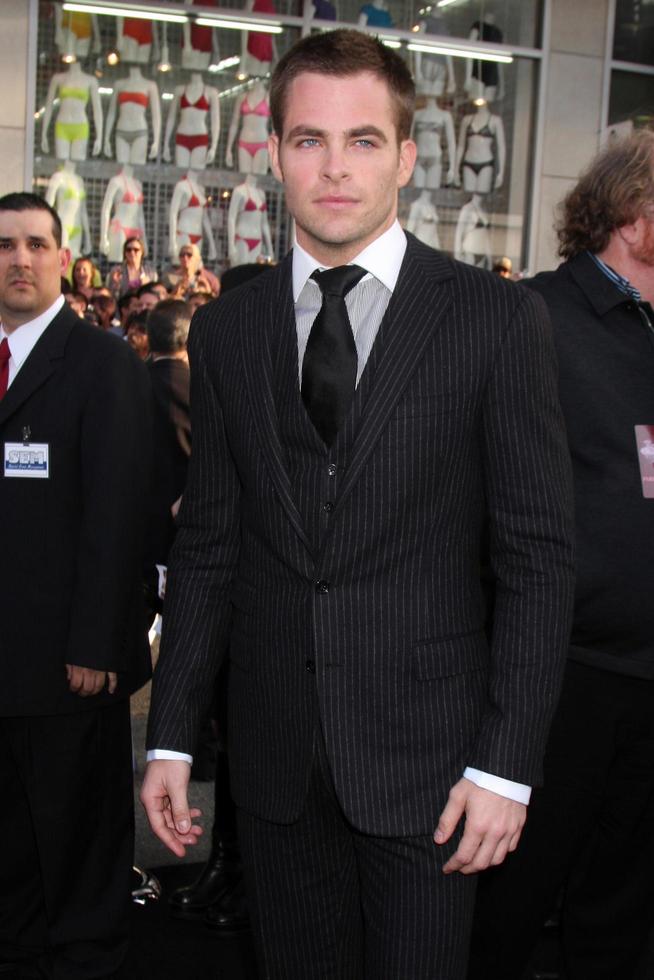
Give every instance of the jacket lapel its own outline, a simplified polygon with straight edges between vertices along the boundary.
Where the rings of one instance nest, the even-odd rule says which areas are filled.
[[[278,413],[274,394],[272,352],[273,344],[280,343],[285,330],[296,322],[292,297],[292,259],[289,253],[276,273],[254,281],[252,288],[242,306],[242,350],[245,380],[260,447],[270,472],[271,478],[294,529],[310,553],[312,548],[291,490],[291,485],[281,441]]]
[[[19,371],[0,403],[0,426],[38,389],[42,386],[56,369],[59,361],[63,359],[66,345],[70,332],[78,319],[65,303],[64,306],[57,314],[42,334]]]
[[[447,282],[455,276],[452,264],[445,256],[423,245],[411,235],[407,234],[408,245],[396,287],[375,343],[381,342],[382,348],[369,394],[366,400],[347,469],[336,501],[335,514],[339,511],[356,483],[369,456],[387,425],[395,407],[420,362],[427,345],[443,321],[451,300],[451,291]]]

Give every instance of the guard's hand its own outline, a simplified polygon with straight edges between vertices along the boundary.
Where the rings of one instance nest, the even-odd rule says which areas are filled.
[[[452,789],[434,834],[434,842],[440,845],[449,840],[461,818],[465,814],[464,832],[457,850],[443,868],[444,874],[459,871],[463,874],[471,874],[502,863],[508,852],[516,849],[526,818],[526,806],[478,786],[466,778],[462,778]]]
[[[186,761],[162,759],[152,761],[148,763],[140,795],[140,799],[154,833],[176,856],[183,857],[186,853],[186,845],[194,845],[203,831],[201,826],[192,823],[193,819],[201,816],[201,810],[194,808],[189,810],[187,794],[191,766]]]
[[[88,697],[96,695],[102,691],[106,684],[108,693],[113,694],[117,686],[117,673],[68,664],[66,664],[66,671],[70,691],[77,694],[81,697]]]

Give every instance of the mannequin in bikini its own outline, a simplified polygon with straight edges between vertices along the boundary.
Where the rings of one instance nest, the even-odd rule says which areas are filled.
[[[83,72],[78,62],[74,62],[68,70],[53,75],[49,85],[43,119],[41,145],[44,154],[49,154],[48,132],[54,109],[55,98],[59,97],[59,107],[55,123],[55,154],[61,160],[71,159],[77,161],[86,160],[90,128],[86,107],[90,98],[96,137],[92,151],[94,156],[99,154],[102,144],[103,118],[101,102],[96,78]]]
[[[169,254],[174,262],[182,246],[194,243],[202,251],[202,245],[206,242],[209,261],[213,261],[218,257],[207,209],[207,199],[204,189],[197,181],[198,174],[191,170],[175,185],[170,205],[169,216]]]
[[[58,212],[62,225],[62,247],[70,249],[72,261],[83,254],[88,255],[92,250],[88,213],[86,203],[86,192],[83,179],[76,173],[76,165],[74,161],[69,160],[64,162],[62,168],[54,173],[47,184],[46,201]]]
[[[483,200],[480,194],[473,194],[473,198],[461,208],[455,232],[455,241],[454,250],[455,258],[468,264],[490,270],[492,266],[491,257],[491,245],[489,228],[490,220],[483,206]]]
[[[194,72],[187,84],[176,87],[168,116],[164,139],[163,158],[168,163],[171,159],[170,141],[176,122],[175,141],[175,166],[202,169],[214,160],[220,132],[220,103],[218,90],[205,85],[200,72]],[[211,143],[207,124],[208,116],[210,120]]]
[[[406,226],[406,230],[413,234],[424,243],[436,249],[441,249],[438,233],[438,216],[431,192],[424,188],[418,197],[411,205]]]
[[[435,54],[422,52],[416,52],[414,58],[414,75],[418,94],[432,96],[440,96],[446,91],[450,94],[454,93],[456,88],[452,57],[448,55]],[[450,34],[442,15],[432,11],[419,21],[419,34],[446,37]]]
[[[116,27],[116,46],[122,60],[129,63],[146,64],[159,59],[160,43],[158,32],[158,26],[155,21],[126,17],[118,17]]]
[[[504,88],[503,65],[495,62],[477,59],[466,61],[466,73],[464,87],[471,100],[483,99],[490,103],[503,98]],[[489,45],[498,45],[503,43],[503,33],[496,25],[494,15],[490,13],[485,13],[483,21],[474,21],[469,34],[469,39],[483,42]]]
[[[126,164],[108,183],[101,210],[101,225],[100,250],[112,262],[121,262],[123,257],[123,247],[126,240],[132,237],[142,240],[147,254],[142,185],[133,175],[133,168]]]
[[[55,43],[60,55],[74,55],[80,60],[87,57],[92,47],[94,53],[100,52],[101,43],[97,15],[88,13],[66,11],[58,4],[54,6],[55,24]]]
[[[119,163],[141,165],[145,164],[147,158],[156,160],[161,136],[161,110],[158,89],[154,82],[145,78],[138,66],[131,66],[128,77],[116,81],[108,112],[104,151],[106,156],[112,157],[111,135],[116,121],[115,141],[116,157]],[[146,112],[149,107],[151,116],[153,137],[148,155],[148,129]]]
[[[258,187],[256,176],[248,174],[244,182],[233,190],[227,217],[228,247],[229,266],[234,266],[254,262],[261,256],[273,257],[273,249],[264,191]]]
[[[414,115],[413,134],[417,147],[417,159],[413,177],[413,184],[419,188],[439,189],[442,182],[442,141],[444,136],[447,147],[447,159],[448,167],[445,179],[445,184],[451,184],[454,179],[454,167],[456,155],[456,146],[453,121],[450,113],[438,106],[434,98],[428,97],[423,108],[417,109]]]
[[[245,174],[250,173],[263,175],[267,172],[269,164],[267,145],[270,112],[267,89],[261,80],[257,80],[253,86],[236,100],[228,133],[225,161],[228,168],[234,166],[233,147],[238,131],[238,171]]]
[[[183,25],[182,34],[182,47],[181,64],[185,70],[206,71],[211,63],[217,64],[220,59],[218,43],[218,31],[206,26],[200,26],[188,22]],[[218,0],[183,0],[186,6],[200,5],[206,7],[211,6],[215,7],[219,6]]]
[[[244,75],[256,77],[264,77],[271,72],[273,62],[276,58],[276,49],[272,35],[254,31],[242,32],[240,70]],[[247,12],[263,14],[276,14],[274,0],[246,0],[244,7]]]
[[[463,186],[465,191],[484,194],[500,187],[503,183],[505,166],[506,148],[503,123],[500,116],[492,114],[487,105],[481,105],[475,113],[464,117],[459,134],[455,181],[456,186]]]

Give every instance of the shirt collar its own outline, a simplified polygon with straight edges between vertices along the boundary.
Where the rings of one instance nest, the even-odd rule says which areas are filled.
[[[63,306],[65,301],[63,295],[59,295],[53,304],[44,312],[32,320],[21,325],[9,334],[6,334],[0,322],[0,341],[6,337],[8,341],[12,359],[16,368],[20,367],[31,351],[48,325]]]
[[[396,219],[391,227],[353,258],[351,264],[357,264],[381,282],[392,292],[396,285],[407,244],[407,239],[398,221]],[[293,300],[297,301],[307,281],[316,268],[324,269],[329,267],[320,263],[295,241],[293,249]]]
[[[641,301],[641,295],[639,290],[631,284],[629,280],[620,274],[595,254],[589,251],[590,257],[607,278],[624,294],[631,299],[638,303]]]

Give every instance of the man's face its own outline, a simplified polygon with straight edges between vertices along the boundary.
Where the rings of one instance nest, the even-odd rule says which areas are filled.
[[[158,295],[153,292],[148,292],[143,293],[139,298],[139,305],[138,307],[139,311],[148,310],[148,311],[154,308],[160,302]]]
[[[637,239],[632,249],[632,255],[639,262],[654,270],[654,207],[638,219],[635,226],[637,230]]]
[[[53,232],[52,218],[48,212],[40,210],[0,211],[0,315],[4,329],[8,332],[33,319],[49,308],[61,292],[61,279],[71,258],[68,249],[58,248]]]
[[[283,136],[270,136],[269,147],[273,172],[284,183],[288,208],[295,219],[298,243],[317,259],[329,265],[346,263],[388,228],[396,218],[398,189],[408,182],[412,174],[416,153],[414,141],[406,140],[398,144],[393,106],[387,84],[368,71],[340,78],[307,72],[294,79],[288,90]]]

